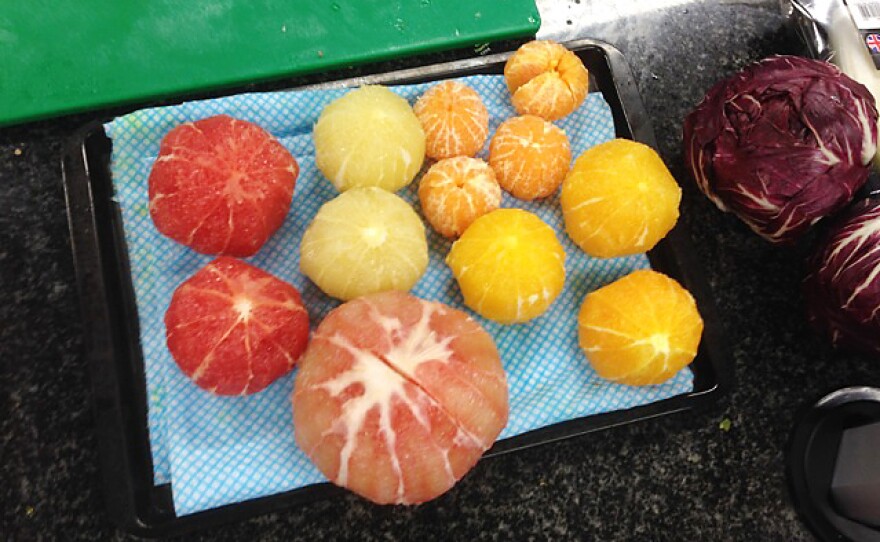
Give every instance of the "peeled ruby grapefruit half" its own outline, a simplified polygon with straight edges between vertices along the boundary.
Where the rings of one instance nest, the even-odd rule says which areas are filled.
[[[234,258],[220,257],[208,264],[179,286],[175,291],[165,317],[168,349],[181,370],[199,386],[219,395],[243,395],[259,392],[275,380],[291,370],[306,348],[309,331],[309,318],[296,288],[264,271]]]
[[[428,501],[446,492],[472,467],[495,440],[507,423],[509,406],[506,378],[495,344],[489,334],[463,312],[435,302],[426,301],[400,291],[388,291],[354,299],[332,310],[318,327],[299,366],[292,399],[296,442],[329,480],[379,504],[413,504]]]
[[[257,125],[225,115],[220,115],[180,125],[170,131],[161,141],[159,154],[149,176],[149,207],[152,220],[161,233],[201,253],[246,257],[255,254],[283,222],[289,210],[299,170],[296,160],[272,135]]]

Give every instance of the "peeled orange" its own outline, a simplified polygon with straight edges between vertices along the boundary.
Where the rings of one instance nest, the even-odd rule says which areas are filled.
[[[501,202],[501,190],[495,177],[494,171],[483,161],[475,158],[461,156],[441,160],[431,166],[420,181],[418,193],[422,210],[427,220],[436,231],[445,237],[452,238],[461,235],[475,219],[499,207]]]
[[[314,129],[315,158],[317,167],[340,192],[356,187],[376,186],[391,191],[395,191],[409,184],[421,168],[425,154],[425,136],[420,123],[406,100],[384,86],[366,86],[351,91],[327,105],[322,111]]]
[[[453,245],[446,259],[461,290],[466,305],[484,317],[504,324],[524,322],[537,317],[546,311],[562,290],[565,278],[564,251],[555,234],[554,230],[534,214],[520,209],[498,209],[478,218]]]
[[[495,172],[501,187],[515,197],[525,200],[547,197],[554,193],[562,182],[569,168],[571,157],[569,141],[563,130],[536,116],[528,115],[508,119],[499,126],[490,143],[489,163]]]
[[[536,115],[548,120],[557,120],[569,114],[578,108],[585,99],[588,89],[589,81],[588,72],[579,57],[558,43],[547,40],[538,40],[524,44],[510,57],[505,65],[504,74],[514,107],[521,115],[526,114]]]
[[[585,298],[578,316],[579,343],[591,365],[602,378],[630,385],[643,385],[658,384],[666,381],[695,358],[703,328],[703,322],[692,295],[676,281],[654,270],[639,270],[588,294]]]
[[[678,219],[681,190],[657,153],[647,145],[624,139],[616,139],[591,148],[578,157],[563,183],[560,200],[567,234],[583,250],[594,257],[614,257],[644,252],[654,247],[672,228]]]
[[[430,88],[416,101],[413,110],[421,123],[426,136],[426,155],[431,158],[440,159],[458,156],[473,156],[481,150],[488,134],[488,112],[478,93],[472,88],[463,83],[455,81],[445,81]]]
[[[428,248],[423,224],[411,206],[398,196],[376,187],[350,189],[323,205],[305,232],[300,247],[300,270],[329,296],[344,300],[349,300],[362,295],[389,290],[408,290],[417,282],[425,270],[428,262]]]

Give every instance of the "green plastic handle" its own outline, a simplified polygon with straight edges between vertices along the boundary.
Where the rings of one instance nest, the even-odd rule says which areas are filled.
[[[541,22],[534,0],[268,0],[256,1],[234,0],[160,0],[43,2],[4,2],[0,20],[0,125],[108,106],[180,95],[245,83],[333,69],[339,67],[535,34]]]

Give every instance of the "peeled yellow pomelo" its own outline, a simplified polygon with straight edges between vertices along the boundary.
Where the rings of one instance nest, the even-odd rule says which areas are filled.
[[[327,105],[320,115],[313,132],[317,167],[341,193],[351,188],[372,186],[395,192],[410,183],[421,168],[425,155],[425,135],[420,122],[406,100],[384,86],[365,86],[351,91]]]
[[[565,278],[564,251],[552,228],[532,213],[519,209],[498,209],[476,219],[453,245],[446,259],[459,285],[466,305],[484,317],[504,324],[524,322],[540,316],[546,311],[562,290]]]
[[[375,186],[348,190],[322,206],[304,234],[300,247],[300,270],[329,296],[347,301],[366,294],[390,290],[407,290],[414,286],[425,270],[428,262],[428,250],[424,225],[410,205],[398,196]]]

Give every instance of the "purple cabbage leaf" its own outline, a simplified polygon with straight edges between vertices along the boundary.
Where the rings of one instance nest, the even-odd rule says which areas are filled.
[[[858,202],[843,216],[836,220],[821,239],[808,263],[808,273],[804,281],[804,292],[809,318],[814,327],[829,338],[833,346],[880,355],[880,199],[867,199]]]

